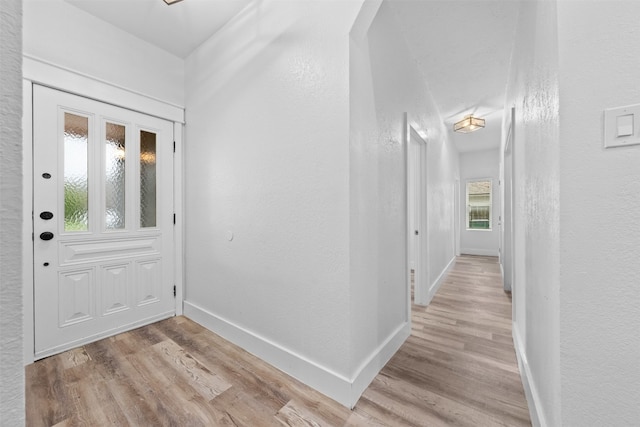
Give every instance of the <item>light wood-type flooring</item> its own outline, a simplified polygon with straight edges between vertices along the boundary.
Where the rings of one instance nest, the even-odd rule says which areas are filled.
[[[494,257],[458,257],[455,266],[428,307],[413,306],[413,333],[367,389],[352,412],[184,317],[176,317],[106,339],[36,362],[26,368],[26,409],[28,426],[269,426],[273,425],[304,426],[513,426],[531,425],[517,366],[511,336],[511,298],[502,291],[498,264]]]

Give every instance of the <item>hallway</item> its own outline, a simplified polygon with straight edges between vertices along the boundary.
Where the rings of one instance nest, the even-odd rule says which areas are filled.
[[[27,426],[76,425],[218,425],[261,426],[268,425],[455,426],[529,425],[529,416],[518,372],[511,337],[510,300],[503,292],[497,258],[462,255],[428,308],[413,306],[413,334],[367,389],[352,412],[182,316],[176,317],[42,360],[26,367]]]
[[[519,373],[511,335],[511,297],[503,292],[501,275],[497,257],[463,256],[459,258],[428,307],[412,305],[412,334],[364,393],[356,408],[373,413],[391,425],[474,426],[508,425],[513,426],[530,425],[528,409]],[[378,412],[381,407],[386,410]]]

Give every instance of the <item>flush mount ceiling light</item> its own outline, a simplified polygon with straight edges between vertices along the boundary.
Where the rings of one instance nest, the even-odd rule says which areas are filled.
[[[464,119],[454,124],[454,132],[469,133],[485,127],[485,120],[475,117],[472,115],[467,115]]]
[[[167,5],[171,5],[179,2],[183,0],[164,0],[164,1]]]

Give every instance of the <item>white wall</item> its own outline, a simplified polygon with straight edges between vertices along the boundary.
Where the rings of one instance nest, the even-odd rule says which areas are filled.
[[[640,68],[640,29],[638,25],[640,1],[607,1],[571,2],[559,1],[558,6],[558,27],[560,76],[560,252],[561,266],[560,309],[560,340],[562,407],[562,424],[567,426],[640,425],[640,262],[640,195],[640,146],[603,150],[603,109],[640,103],[638,72]],[[636,136],[640,120],[636,118]]]
[[[603,149],[603,109],[640,103],[640,88],[637,84],[638,56],[629,53],[639,50],[636,18],[640,13],[640,3],[628,1],[552,2],[522,2],[507,100],[516,110],[515,140],[516,280],[514,287],[514,335],[535,424],[572,426],[635,425],[640,419],[640,291],[638,287],[640,226],[636,219],[640,204],[637,194],[640,190],[640,147]]]
[[[360,2],[301,2],[269,1],[253,3],[186,59],[187,142],[186,147],[186,314],[269,362],[350,406],[352,375],[349,266],[349,57],[348,33],[360,8]]]
[[[374,75],[377,79],[376,96],[376,112],[382,138],[388,138],[394,126],[397,126],[397,111],[408,111],[409,122],[419,130],[427,133],[427,192],[428,274],[429,296],[433,295],[448,269],[455,262],[454,233],[455,180],[459,177],[459,159],[458,152],[443,122],[424,76],[417,68],[415,58],[417,53],[408,51],[404,40],[393,36],[393,43],[384,40],[388,37],[391,41],[393,35],[378,31],[376,40],[372,37],[373,41],[387,50],[372,50],[372,56],[379,68]],[[387,23],[395,31],[402,32],[403,24],[395,18],[395,24]],[[394,1],[385,1],[383,5],[393,11]],[[388,209],[395,209],[394,205],[388,205]]]
[[[169,53],[81,10],[63,0],[24,0],[24,55],[66,68],[163,101],[180,106],[184,106],[184,60]]]
[[[22,86],[21,61],[22,29],[22,2],[18,0],[3,0],[0,16],[0,75],[2,79],[0,86],[0,424],[16,426],[24,425],[24,372],[22,360],[23,335],[22,322],[22,293],[21,262],[22,198],[22,150],[21,146]]]
[[[408,113],[410,124],[428,133],[428,227],[430,284],[434,283],[453,259],[453,183],[457,168],[457,152],[448,139],[436,106],[408,48],[391,5],[384,1],[366,31],[356,26],[352,32],[350,47],[350,109],[351,119],[350,140],[350,245],[351,309],[353,360],[356,365],[376,354],[376,349],[395,337],[401,343],[408,332],[409,309],[406,283],[407,255],[406,164],[406,134],[404,112]]]
[[[460,153],[460,204],[461,208],[460,219],[460,245],[462,254],[493,256],[498,256],[500,225],[499,227],[500,206],[499,167],[500,158],[499,149]],[[467,181],[479,180],[488,178],[492,181],[491,230],[467,230],[466,213],[466,187]]]
[[[514,322],[513,330],[516,348],[534,425],[561,426],[559,331],[560,241],[559,153],[558,72],[556,1],[527,1],[520,3],[520,13],[505,106],[505,135],[511,107],[515,105],[514,172],[514,247],[515,282],[513,286]]]
[[[429,189],[434,201],[430,214],[433,275],[438,276],[453,260],[453,178],[457,171],[457,152],[446,140],[442,122],[404,42],[394,15],[384,3],[378,12],[379,2],[367,2],[361,10],[359,2],[273,2],[251,6],[187,58],[187,233],[187,298],[185,312],[205,325],[350,407],[409,333],[406,280],[406,181],[403,113],[409,111],[412,121],[430,131]]]

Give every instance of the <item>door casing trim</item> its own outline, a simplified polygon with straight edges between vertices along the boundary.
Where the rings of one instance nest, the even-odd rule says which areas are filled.
[[[142,93],[68,68],[33,56],[25,54],[23,58],[23,78],[35,83],[55,89],[131,110],[177,123],[185,123],[185,114],[184,107]]]

